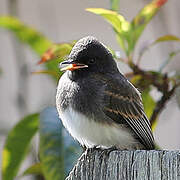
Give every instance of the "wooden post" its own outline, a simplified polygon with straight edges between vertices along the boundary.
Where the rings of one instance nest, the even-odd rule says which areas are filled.
[[[108,154],[103,152],[96,150],[92,152],[86,152],[82,154],[77,163],[70,173],[66,180],[180,180],[180,151],[154,151],[156,150],[148,151],[143,150],[129,151],[113,151]]]

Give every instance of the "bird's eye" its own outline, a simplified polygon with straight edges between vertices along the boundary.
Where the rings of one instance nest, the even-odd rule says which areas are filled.
[[[95,59],[90,59],[89,62],[89,64],[95,64]]]

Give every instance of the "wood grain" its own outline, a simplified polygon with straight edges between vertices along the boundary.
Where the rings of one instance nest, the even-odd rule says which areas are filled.
[[[70,173],[66,180],[180,180],[180,151],[154,151],[156,150],[148,151],[143,150],[131,151],[113,151],[108,154],[101,151],[96,150],[92,152],[86,152],[82,154],[77,163]]]

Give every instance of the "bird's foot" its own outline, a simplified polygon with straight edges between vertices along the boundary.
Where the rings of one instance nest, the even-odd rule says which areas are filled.
[[[105,156],[109,156],[109,154],[113,151],[118,150],[118,148],[114,146],[111,147],[107,149],[103,149],[100,155],[100,159],[101,158],[105,155]]]
[[[86,152],[87,148],[85,145],[81,145],[81,146],[83,150],[83,152]]]
[[[94,146],[93,148],[88,148],[84,146],[83,147],[84,152],[87,157],[91,157],[90,156],[96,149],[96,151],[100,151],[100,157],[101,159],[104,155],[108,157],[111,152],[117,150],[118,150],[118,148],[114,146],[111,147],[107,149],[103,149],[98,146]]]
[[[91,154],[96,150],[98,150],[101,149],[96,146],[92,147],[93,148],[88,148],[84,146],[83,149],[86,156],[90,156],[90,154]]]

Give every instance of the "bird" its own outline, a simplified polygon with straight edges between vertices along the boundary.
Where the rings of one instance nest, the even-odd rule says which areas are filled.
[[[64,126],[74,139],[78,141],[82,146],[88,149],[94,148],[107,149],[114,148],[122,150],[135,150],[140,149],[149,150],[154,149],[154,139],[150,125],[150,123],[145,113],[140,92],[135,88],[119,70],[115,61],[111,53],[105,45],[92,36],[87,36],[77,41],[67,58],[67,59],[60,63],[60,70],[64,72],[59,81],[56,96],[56,105],[59,116]]]

